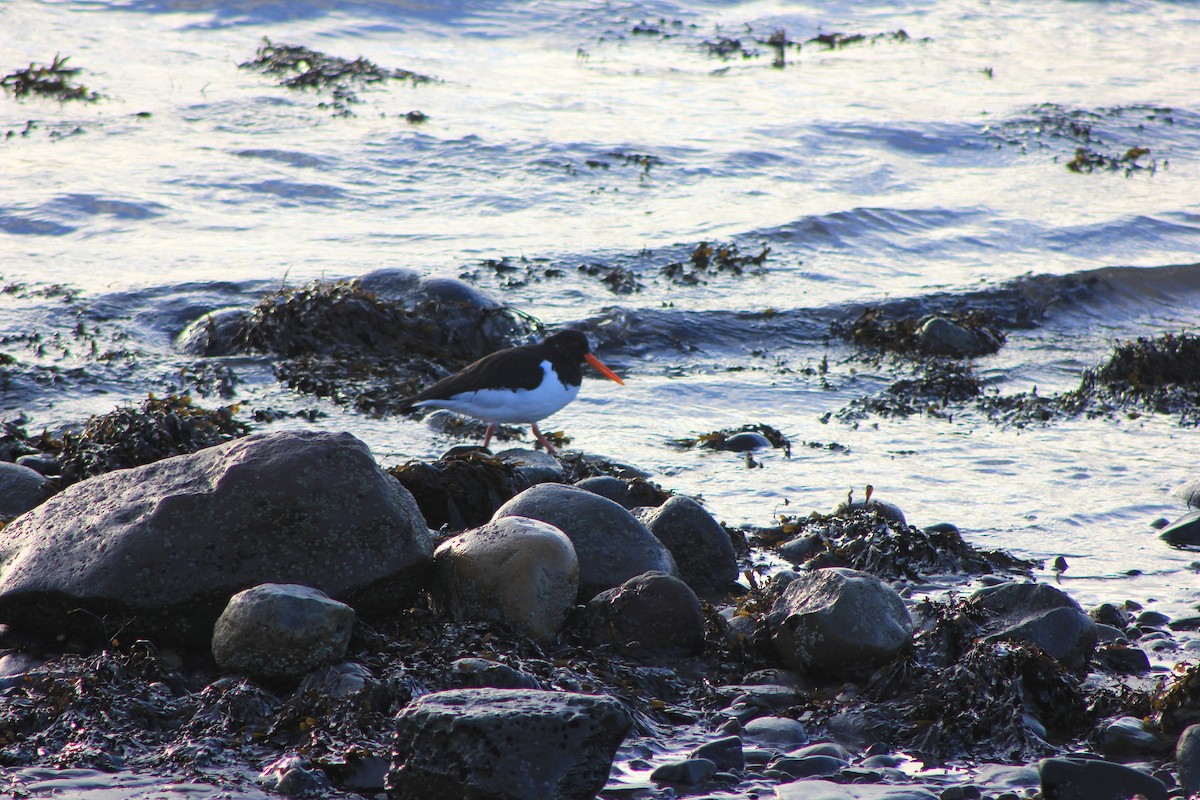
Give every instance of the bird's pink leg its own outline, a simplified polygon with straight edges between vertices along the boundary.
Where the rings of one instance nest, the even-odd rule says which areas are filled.
[[[531,427],[536,439],[544,446],[549,454],[553,456],[557,455],[556,451],[549,441],[544,436],[540,431],[536,423],[531,423]]]
[[[486,432],[484,441],[482,445],[484,449],[488,448],[490,441],[495,429],[496,425],[495,423],[489,423]]]

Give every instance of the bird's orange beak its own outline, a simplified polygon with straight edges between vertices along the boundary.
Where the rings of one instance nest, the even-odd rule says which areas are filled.
[[[584,357],[587,362],[607,378],[623,386],[625,382],[615,373],[600,361],[597,357],[590,353],[586,353]]]

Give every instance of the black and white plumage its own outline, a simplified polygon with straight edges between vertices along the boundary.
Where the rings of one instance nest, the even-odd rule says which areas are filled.
[[[441,408],[489,422],[483,446],[487,448],[497,423],[529,424],[537,440],[553,455],[555,450],[538,429],[537,422],[553,414],[575,399],[582,383],[583,363],[588,363],[606,377],[622,385],[624,381],[592,354],[587,337],[577,330],[565,330],[547,337],[540,343],[509,348],[490,354],[405,400],[402,406],[416,408]]]

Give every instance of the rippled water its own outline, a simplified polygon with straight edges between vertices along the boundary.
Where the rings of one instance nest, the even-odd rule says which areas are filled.
[[[1191,328],[1200,302],[1199,266],[1200,244],[1200,58],[1200,16],[1190,2],[889,3],[685,2],[211,3],[131,2],[17,2],[0,7],[3,73],[64,54],[101,101],[88,105],[0,97],[0,197],[0,277],[35,290],[0,295],[0,333],[68,334],[80,321],[135,357],[113,359],[8,341],[4,351],[44,372],[3,386],[3,413],[53,428],[178,385],[178,371],[196,361],[173,351],[173,337],[197,315],[225,305],[247,306],[269,289],[393,266],[467,279],[550,324],[585,320],[596,326],[600,355],[628,378],[626,387],[588,380],[580,399],[546,424],[570,432],[576,447],[642,466],[667,488],[700,496],[720,519],[766,525],[780,511],[826,510],[869,483],[919,525],[950,520],[974,543],[1071,564],[1060,585],[1084,603],[1133,599],[1173,615],[1192,613],[1198,600],[1193,556],[1163,546],[1148,523],[1184,512],[1171,488],[1194,477],[1200,449],[1195,431],[1166,416],[1074,420],[1021,429],[999,427],[968,406],[948,415],[840,422],[826,415],[888,386],[898,367],[865,363],[829,333],[830,322],[855,318],[864,305],[996,293],[1029,273],[1095,279],[975,366],[996,393],[1066,391],[1109,353],[1113,341]],[[418,86],[397,82],[361,90],[348,118],[319,106],[328,96],[291,91],[242,64],[266,38],[438,78]],[[354,431],[388,464],[438,455],[451,441],[408,419],[370,419],[278,387],[262,360],[231,359],[245,406],[321,408],[315,427]],[[793,439],[792,458],[768,452],[752,470],[737,454],[677,450],[669,440],[755,421],[773,425]],[[736,244],[744,254],[770,249],[763,274],[711,275],[703,285],[680,286],[661,271],[704,241]],[[1067,170],[1082,143],[1113,157],[1144,146],[1138,170]],[[581,265],[625,266],[639,279],[641,291],[617,295]],[[765,40],[779,29],[797,42],[777,69]],[[836,31],[868,37],[837,49],[807,40]],[[750,56],[715,57],[711,45],[735,37]],[[81,290],[77,299],[37,290],[55,283]],[[482,262],[505,257],[517,269],[500,275]]]

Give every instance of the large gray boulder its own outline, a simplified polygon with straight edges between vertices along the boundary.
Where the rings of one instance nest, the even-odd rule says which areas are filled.
[[[711,596],[728,588],[738,577],[737,559],[730,537],[717,521],[694,500],[683,496],[674,496],[660,506],[634,510],[634,515],[644,523],[652,534],[668,548],[678,567],[680,578],[701,596]]]
[[[62,630],[86,636],[105,636],[124,624],[130,633],[207,647],[218,615],[235,592],[262,583],[296,583],[317,588],[368,618],[399,609],[422,589],[432,562],[432,538],[411,495],[376,465],[366,445],[349,434],[295,431],[256,435],[133,469],[112,472],[75,484],[0,530],[0,621],[46,633]]]
[[[824,568],[805,573],[790,583],[766,619],[774,648],[788,667],[801,672],[816,672],[840,676],[868,671],[889,661],[911,640],[913,625],[908,611],[897,592],[873,575],[846,568]]]
[[[458,620],[496,619],[541,642],[554,640],[578,594],[579,562],[570,540],[558,529],[544,522],[521,517],[504,517],[443,542],[435,551],[436,575],[432,592],[438,603],[449,615]]]
[[[432,798],[489,798],[496,800],[592,800],[606,783],[615,753],[633,723],[621,704],[612,698],[571,693],[513,689],[459,689],[428,694],[407,705],[397,716],[391,769],[388,778],[389,796],[397,800],[428,800]]]
[[[1043,583],[1022,583],[1010,582],[980,589],[969,598],[972,604],[988,612],[989,617],[984,626],[984,634],[989,641],[1018,641],[1032,643],[1068,668],[1076,671],[1085,670],[1099,640],[1096,624],[1073,599],[1057,588]]]
[[[652,570],[678,576],[676,564],[667,548],[640,522],[617,503],[584,490],[560,484],[541,484],[523,491],[496,510],[493,521],[506,517],[521,516],[549,523],[563,532],[574,546],[580,566],[578,599],[584,601],[635,576]]]

